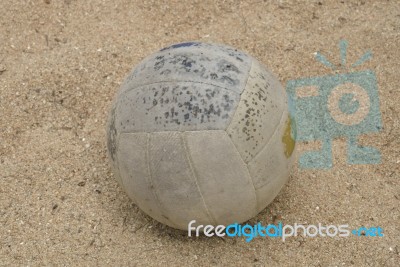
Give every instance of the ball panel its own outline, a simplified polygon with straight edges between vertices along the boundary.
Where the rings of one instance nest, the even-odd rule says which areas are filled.
[[[244,87],[251,64],[251,58],[244,53],[233,48],[226,46],[213,44],[196,43],[190,46],[172,46],[151,55],[143,60],[126,79],[122,87],[122,90],[130,89],[150,83],[178,81],[187,81],[211,84],[217,86],[226,88],[240,94]]]
[[[120,95],[116,111],[115,124],[119,132],[142,132],[165,131],[177,131],[217,129],[225,129],[231,118],[239,101],[240,96],[232,91],[211,85],[198,83],[186,82],[163,82],[144,86],[126,91]]]
[[[158,221],[176,228],[175,225],[164,212],[164,208],[158,198],[155,191],[153,190],[154,186],[150,174],[148,160],[148,148],[149,134],[145,133],[125,133],[119,135],[117,144],[118,148],[116,153],[120,174],[124,189],[132,200],[146,213]]]
[[[258,62],[254,59],[245,90],[243,92],[235,114],[230,124],[227,129],[228,133],[237,147],[239,152],[246,163],[250,161],[269,141],[279,124],[283,113],[287,109],[286,94],[278,80],[270,73]]]
[[[158,132],[150,134],[149,157],[149,165],[152,179],[156,193],[163,207],[163,211],[168,220],[173,221],[176,227],[182,229],[186,229],[189,222],[194,219],[199,223],[208,223],[212,220],[208,213],[204,202],[201,195],[192,170],[181,132]]]
[[[258,202],[257,206],[258,212],[264,209],[276,196],[282,187],[288,180],[290,169],[294,157],[292,153],[288,158],[286,152],[287,150],[283,138],[286,132],[287,124],[284,122],[289,120],[288,112],[285,111],[281,122],[269,141],[262,149],[248,164],[248,168],[252,178],[256,191]]]
[[[285,184],[289,179],[289,173],[288,171],[284,171],[281,173],[279,173],[279,176],[277,176],[267,184],[264,186],[257,189],[256,188],[256,193],[259,198],[257,206],[257,213],[258,213],[265,209],[277,196]]]
[[[196,175],[198,185],[208,208],[218,224],[230,224],[236,222],[242,222],[247,220],[255,215],[257,202],[254,187],[247,168],[233,144],[225,131],[197,131],[193,132],[184,132],[187,141],[187,145],[194,171]]]

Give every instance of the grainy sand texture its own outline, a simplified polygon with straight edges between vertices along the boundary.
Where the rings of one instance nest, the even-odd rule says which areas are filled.
[[[0,266],[211,266],[398,266],[400,259],[399,216],[400,140],[399,113],[400,4],[397,0],[307,1],[170,1],[39,0],[1,0],[0,7]],[[333,167],[325,170],[304,169],[296,163],[289,181],[272,204],[247,223],[322,224],[348,224],[352,227],[381,227],[384,231],[384,237],[353,236],[345,237],[291,237],[284,242],[278,238],[256,238],[248,244],[244,238],[188,237],[187,233],[164,226],[141,212],[118,185],[111,171],[106,152],[105,126],[112,99],[127,73],[147,55],[171,44],[191,40],[220,43],[236,47],[252,55],[265,64],[279,79],[285,88],[289,80],[333,74],[332,70],[315,60],[314,53],[318,51],[337,66],[341,63],[338,42],[343,39],[348,41],[347,61],[351,64],[369,49],[374,57],[354,70],[371,69],[376,75],[383,129],[377,133],[361,135],[359,143],[377,148],[381,153],[381,163],[373,165],[350,165],[346,162],[347,148],[345,137],[333,140]],[[297,154],[318,146],[318,142],[299,143]]]

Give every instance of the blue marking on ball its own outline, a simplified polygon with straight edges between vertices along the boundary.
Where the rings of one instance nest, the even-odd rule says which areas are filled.
[[[166,47],[160,50],[160,51],[164,51],[168,49],[174,49],[182,47],[198,46],[201,43],[195,42],[183,42],[185,43],[180,43],[172,45],[168,47]]]

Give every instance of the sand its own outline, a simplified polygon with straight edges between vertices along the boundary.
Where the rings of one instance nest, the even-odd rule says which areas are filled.
[[[0,251],[0,266],[23,266],[63,265],[72,266],[214,265],[237,266],[395,266],[400,262],[399,213],[400,144],[399,109],[400,6],[398,1],[218,1],[195,1],[191,3],[180,1],[99,1],[54,0],[20,1],[2,0],[0,6]],[[353,227],[366,226],[379,226],[384,229],[384,237],[326,237],[306,238],[301,236],[289,238],[284,242],[276,238],[257,238],[248,243],[242,238],[189,238],[186,233],[161,225],[140,211],[117,184],[111,171],[106,152],[105,124],[112,100],[124,77],[145,56],[173,43],[190,40],[224,43],[246,51],[267,65],[285,87],[287,80],[331,74],[332,70],[314,60],[314,53],[320,51],[335,64],[340,62],[338,43],[342,38],[349,42],[348,61],[355,62],[366,50],[372,50],[374,57],[357,69],[372,69],[377,77],[383,128],[379,133],[362,135],[361,144],[374,146],[382,152],[382,163],[377,165],[350,165],[346,163],[346,138],[333,141],[334,167],[327,170],[302,169],[295,163],[290,180],[272,204],[249,222],[302,224],[348,224]],[[298,156],[314,144],[302,144],[297,147]]]

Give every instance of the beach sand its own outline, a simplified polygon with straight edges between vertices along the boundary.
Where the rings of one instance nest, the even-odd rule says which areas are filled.
[[[164,265],[181,266],[398,266],[400,259],[399,219],[400,177],[399,77],[400,63],[400,6],[398,1],[217,1],[151,1],[51,0],[21,1],[1,0],[0,9],[0,266],[111,266],[160,266]],[[277,76],[285,87],[288,80],[332,74],[331,70],[315,60],[314,53],[319,51],[336,65],[340,63],[339,40],[348,40],[347,62],[352,63],[370,49],[374,56],[355,70],[370,69],[376,73],[383,128],[379,133],[361,135],[360,143],[378,148],[382,154],[381,165],[349,165],[346,161],[346,138],[340,138],[333,141],[334,167],[324,170],[303,169],[296,162],[289,181],[271,205],[247,223],[322,224],[380,227],[384,230],[384,237],[291,237],[284,242],[278,238],[256,238],[247,244],[244,238],[188,237],[186,232],[172,229],[155,221],[139,210],[121,189],[114,178],[107,158],[105,128],[112,99],[127,73],[147,55],[171,44],[190,40],[223,43],[245,51],[260,60]],[[304,151],[319,144],[298,144],[297,157]]]

